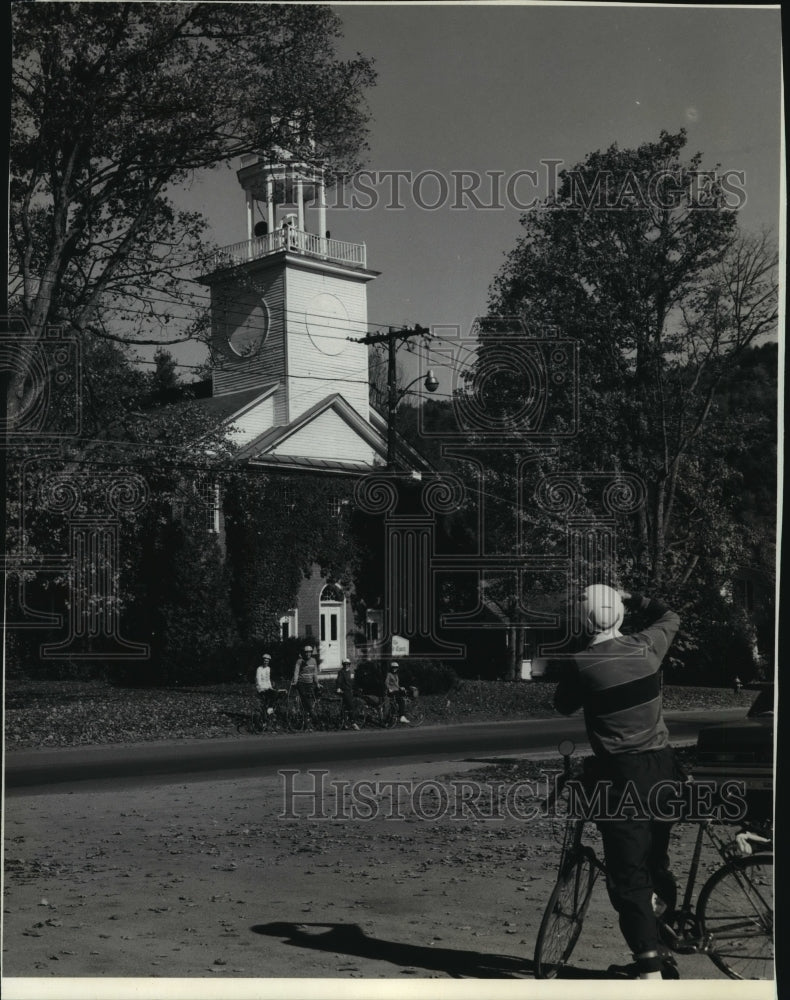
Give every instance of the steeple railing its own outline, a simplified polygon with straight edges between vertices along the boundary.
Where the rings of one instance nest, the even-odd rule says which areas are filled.
[[[289,226],[279,228],[265,235],[223,247],[214,254],[211,263],[218,268],[234,266],[261,258],[284,250],[355,267],[366,268],[366,244],[358,244],[321,237],[315,234],[299,230]]]

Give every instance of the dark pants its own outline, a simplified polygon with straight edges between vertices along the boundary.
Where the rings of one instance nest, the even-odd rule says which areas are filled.
[[[314,712],[316,696],[316,692],[315,685],[309,684],[297,683],[297,689],[299,694],[303,709],[310,720],[314,719]]]
[[[607,875],[607,888],[611,902],[618,914],[620,928],[627,943],[635,955],[657,950],[658,932],[652,900],[654,890],[670,909],[675,905],[676,889],[674,879],[669,870],[668,845],[672,822],[654,818],[637,818],[632,814],[626,818],[605,818],[618,815],[618,806],[624,802],[638,802],[640,812],[651,813],[650,791],[662,782],[679,782],[683,780],[670,747],[661,750],[613,756],[604,760],[597,758],[585,769],[585,784],[589,786],[597,779],[610,783],[605,797],[606,811],[596,822],[602,836]],[[628,798],[622,798],[627,789]]]
[[[353,717],[353,713],[354,701],[352,691],[348,689],[341,690],[342,713],[348,722],[352,721]]]
[[[399,691],[392,691],[388,693],[389,698],[395,703],[399,717],[405,716],[405,700],[403,694]]]

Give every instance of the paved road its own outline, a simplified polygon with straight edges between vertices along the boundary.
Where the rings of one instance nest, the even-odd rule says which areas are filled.
[[[418,729],[380,730],[240,737],[231,739],[95,747],[10,753],[5,756],[5,785],[7,794],[38,793],[116,784],[119,779],[136,784],[178,782],[272,774],[285,765],[314,766],[364,760],[371,764],[399,761],[467,760],[500,755],[554,753],[560,740],[572,739],[580,749],[587,749],[582,718],[578,717],[430,726]],[[743,717],[743,708],[716,711],[668,712],[665,716],[673,741],[694,741],[701,726]]]

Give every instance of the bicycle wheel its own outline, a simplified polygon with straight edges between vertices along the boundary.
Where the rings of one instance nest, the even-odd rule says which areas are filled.
[[[397,705],[394,699],[388,698],[382,707],[382,723],[385,728],[392,728],[398,726],[400,718]]]
[[[714,872],[702,888],[697,908],[697,913],[703,935],[710,936],[708,954],[715,965],[733,979],[774,979],[773,927],[773,854],[760,854],[736,859]]]
[[[289,731],[294,732],[303,730],[305,727],[306,718],[300,698],[296,696],[289,698],[287,706],[286,723]]]
[[[535,977],[543,979],[556,977],[567,962],[579,937],[598,870],[592,850],[585,848],[570,856],[564,865],[546,908],[537,937],[534,956]]]
[[[412,727],[417,727],[422,725],[424,721],[424,713],[421,707],[414,703],[407,711],[407,716]]]
[[[352,725],[356,725],[360,729],[364,728],[368,715],[365,702],[361,699],[354,699],[350,715],[347,719]]]
[[[263,717],[260,712],[255,711],[243,716],[236,726],[236,733],[262,733]]]
[[[335,730],[340,728],[341,724],[341,717],[340,700],[328,697],[323,697],[317,701],[315,708],[315,728],[319,730]]]

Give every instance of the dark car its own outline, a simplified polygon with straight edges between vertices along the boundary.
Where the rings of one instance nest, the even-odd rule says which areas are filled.
[[[693,769],[693,777],[698,780],[714,780],[718,782],[729,779],[738,779],[745,783],[748,817],[761,820],[769,818],[772,814],[774,766],[774,682],[761,682],[745,685],[745,689],[758,691],[757,696],[744,719],[705,727],[698,733],[696,765]]]

